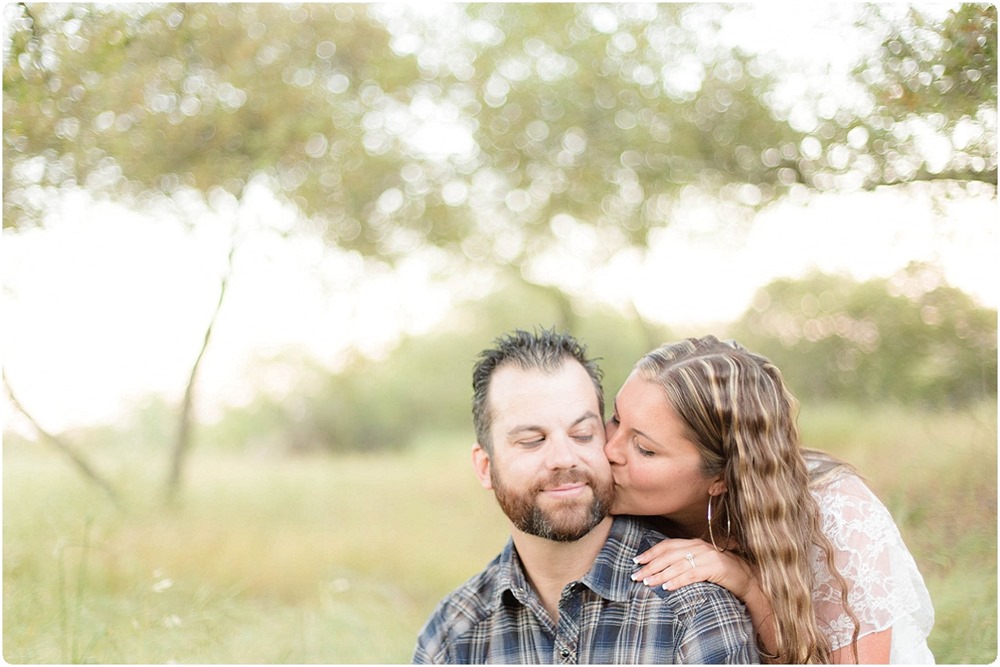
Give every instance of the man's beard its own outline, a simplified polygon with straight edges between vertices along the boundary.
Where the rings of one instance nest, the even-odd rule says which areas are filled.
[[[576,470],[568,470],[553,474],[544,482],[525,492],[519,493],[506,487],[496,472],[496,467],[491,467],[491,481],[498,503],[516,528],[528,534],[559,542],[567,542],[579,540],[601,522],[608,514],[614,498],[614,486],[610,478],[604,483],[600,483],[590,475]],[[554,508],[543,510],[538,504],[538,496],[544,489],[579,482],[586,482],[592,490],[593,494],[589,505],[582,505],[579,499],[556,500]]]

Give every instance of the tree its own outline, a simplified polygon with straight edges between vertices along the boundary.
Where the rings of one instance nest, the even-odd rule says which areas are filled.
[[[971,404],[997,393],[997,311],[978,306],[968,295],[946,284],[938,268],[916,262],[890,278],[858,282],[840,276],[814,274],[802,280],[780,279],[759,290],[754,305],[734,327],[734,336],[746,346],[771,358],[781,369],[794,393],[801,397],[848,400],[870,403],[892,398],[904,403],[952,407]]]
[[[470,219],[460,247],[474,261],[508,265],[532,281],[537,260],[551,248],[587,232],[597,238],[594,252],[580,261],[597,264],[627,246],[644,249],[650,232],[670,223],[687,197],[707,196],[716,200],[716,225],[735,225],[787,193],[867,189],[935,179],[948,195],[968,184],[996,184],[996,84],[996,39],[995,10],[971,4],[941,17],[914,10],[898,15],[875,4],[824,9],[847,30],[854,19],[862,54],[852,79],[827,70],[805,72],[799,63],[749,49],[723,37],[756,10],[748,6],[625,3],[621,4],[471,4],[460,17],[436,30],[422,23],[390,28],[410,37],[424,68],[442,88],[438,98],[458,107],[470,122],[475,148],[461,155],[450,189]],[[893,102],[894,86],[920,87],[926,75],[893,59],[901,39],[919,44],[927,64],[946,58],[946,75],[963,81],[953,102],[946,88],[903,107]],[[784,93],[789,80],[806,72],[812,83],[799,97]],[[974,35],[958,50],[949,36],[970,25]]]
[[[23,15],[14,19],[10,52],[5,65],[4,225],[37,224],[45,195],[64,187],[79,187],[144,206],[191,190],[206,194],[218,188],[239,198],[256,176],[307,212],[321,216],[332,241],[383,253],[393,246],[384,221],[372,220],[380,195],[392,188],[407,188],[399,138],[391,133],[392,116],[410,97],[409,85],[420,78],[412,59],[393,55],[387,32],[360,7],[345,5],[286,6],[266,4],[206,5],[197,3],[159,6],[42,5],[23,8]]]
[[[767,53],[753,53],[723,40],[726,27],[755,10],[716,4],[627,4],[468,5],[470,19],[484,34],[468,66],[450,79],[448,98],[466,101],[465,114],[476,119],[475,136],[480,151],[474,174],[487,184],[469,196],[473,211],[489,221],[482,226],[516,235],[522,256],[530,257],[557,239],[552,222],[564,214],[642,245],[649,230],[667,224],[683,190],[696,188],[739,206],[759,207],[798,185],[817,191],[896,184],[937,171],[941,178],[995,183],[996,44],[995,8],[969,4],[935,23],[915,9],[895,19],[875,6],[863,6],[859,22],[877,16],[879,29],[867,28],[872,49],[851,80],[837,81],[830,72],[818,72],[806,98],[789,102],[779,89],[797,66]],[[960,126],[977,136],[954,155],[946,169],[934,164],[909,128],[919,120],[946,135]],[[924,89],[925,72],[910,67],[897,45],[906,42],[921,47],[921,65],[956,81],[956,86],[901,103],[893,96],[900,87]],[[852,96],[835,97],[836,90],[853,85]],[[506,250],[497,259],[517,257],[517,251]],[[960,43],[950,35],[972,33]]]
[[[4,64],[4,227],[44,224],[47,206],[62,190],[79,187],[141,207],[168,206],[182,216],[191,195],[210,201],[225,192],[238,198],[262,182],[321,220],[330,241],[384,257],[403,250],[397,238],[406,234],[378,215],[377,199],[393,187],[405,188],[409,175],[398,152],[400,140],[385,128],[417,77],[412,59],[393,57],[386,32],[359,7],[326,5],[311,6],[182,4],[162,6],[18,5],[6,15],[12,33]],[[186,387],[168,481],[168,496],[175,496],[190,443],[191,412],[197,373],[225,293],[225,282]]]
[[[854,103],[829,97],[830,89],[853,83],[819,75],[814,97],[801,101],[815,111],[810,123],[795,117],[778,88],[796,65],[724,40],[726,29],[755,11],[747,6],[715,4],[475,4],[446,7],[430,17],[376,5],[203,5],[198,3],[104,8],[88,5],[8,6],[10,38],[4,65],[4,225],[37,223],[46,191],[79,186],[136,202],[189,189],[204,193],[220,187],[237,197],[258,177],[320,224],[332,242],[382,256],[404,253],[421,243],[458,244],[471,256],[507,262],[539,253],[552,238],[551,221],[563,214],[639,243],[650,228],[668,223],[670,208],[684,188],[694,186],[742,205],[762,205],[797,184],[824,191],[859,184],[868,187],[911,180],[932,167],[913,138],[914,118],[946,131],[979,132],[954,155],[948,177],[995,182],[996,47],[996,13],[991,5],[966,5],[940,19],[915,10],[899,17],[871,4],[855,9],[871,48],[856,71]],[[414,141],[432,113],[475,140],[464,150],[439,150]],[[851,14],[838,14],[845,30]]]
[[[874,107],[859,119],[854,140],[841,132],[841,140],[877,157],[867,181],[869,185],[901,183],[924,180],[953,180],[991,184],[995,190],[997,182],[996,142],[997,80],[997,9],[992,4],[964,4],[937,21],[911,7],[899,20],[886,17],[894,9],[877,5],[869,5],[859,21],[882,38],[881,47],[861,61],[854,72],[867,87]]]
[[[183,216],[188,199],[240,198],[260,186],[299,208],[307,225],[337,246],[388,262],[431,244],[477,265],[503,266],[536,283],[537,260],[566,238],[585,230],[594,237],[588,265],[630,246],[642,248],[651,230],[668,224],[679,202],[698,192],[719,199],[718,220],[731,225],[792,189],[820,191],[904,183],[928,176],[996,184],[996,12],[990,5],[965,5],[941,18],[914,11],[898,17],[869,4],[854,9],[872,36],[871,55],[857,71],[851,104],[829,97],[836,80],[822,76],[814,94],[791,105],[780,87],[796,64],[748,49],[724,37],[755,10],[751,6],[712,4],[479,4],[438,6],[429,14],[417,7],[377,4],[217,4],[115,5],[21,4],[5,6],[3,181],[5,229],[44,224],[48,206],[62,191],[80,188],[139,207],[169,208]],[[956,148],[945,163],[926,152],[926,136],[951,142]],[[558,298],[565,321],[574,317],[570,300]],[[435,126],[449,128],[446,135],[425,132]]]

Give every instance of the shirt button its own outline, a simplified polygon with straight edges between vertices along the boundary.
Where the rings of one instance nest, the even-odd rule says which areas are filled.
[[[565,648],[564,647],[561,651],[561,655],[564,659],[565,658],[569,657],[570,653],[569,649]]]

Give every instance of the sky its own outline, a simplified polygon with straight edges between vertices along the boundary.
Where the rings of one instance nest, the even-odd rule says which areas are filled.
[[[226,222],[205,220],[192,232],[175,222],[139,215],[114,204],[93,202],[80,193],[46,229],[7,233],[2,238],[3,318],[2,350],[5,372],[23,406],[49,431],[120,419],[123,411],[149,391],[179,399],[215,303],[231,236]],[[951,202],[935,209],[928,199],[891,192],[819,196],[802,203],[787,202],[764,210],[743,232],[721,231],[711,220],[713,212],[694,207],[656,235],[644,255],[626,250],[598,268],[567,260],[586,250],[586,235],[566,237],[552,259],[552,271],[568,291],[588,295],[611,309],[632,302],[649,319],[696,333],[712,333],[719,324],[740,317],[758,288],[778,277],[798,277],[815,269],[863,280],[888,276],[915,260],[941,264],[949,283],[966,291],[987,307],[998,307],[997,201],[990,195]],[[257,229],[243,238],[236,255],[229,290],[203,366],[201,416],[209,418],[221,404],[247,401],[258,387],[280,392],[292,377],[264,362],[294,348],[334,370],[352,346],[372,356],[388,348],[401,332],[424,333],[441,324],[455,303],[489,290],[488,276],[464,275],[449,284],[434,279],[448,267],[436,254],[416,255],[393,271],[368,265],[358,256],[329,248],[306,236],[284,239],[272,231]],[[235,214],[291,219],[295,215],[263,195]]]

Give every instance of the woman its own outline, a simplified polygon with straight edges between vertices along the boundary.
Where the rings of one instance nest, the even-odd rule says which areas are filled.
[[[708,337],[662,346],[640,360],[616,397],[606,448],[617,486],[613,513],[652,516],[670,538],[637,557],[635,579],[671,590],[696,581],[710,581],[725,587],[747,604],[763,655],[776,662],[934,662],[925,640],[933,622],[933,610],[925,585],[888,512],[849,466],[820,452],[801,448],[795,422],[797,403],[784,386],[780,372],[771,362],[735,344]]]

